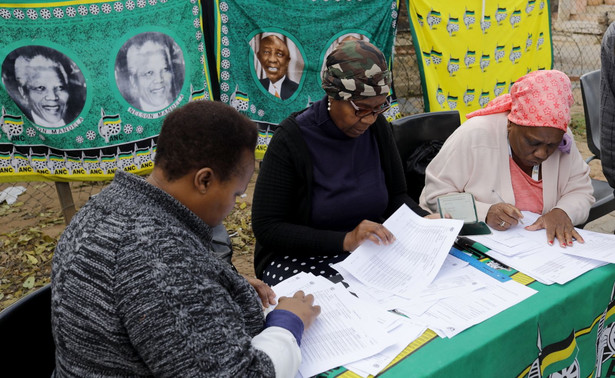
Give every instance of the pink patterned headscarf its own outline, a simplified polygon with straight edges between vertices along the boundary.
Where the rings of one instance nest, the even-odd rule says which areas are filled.
[[[531,72],[517,80],[513,85],[509,94],[502,95],[489,102],[485,108],[477,110],[466,115],[468,119],[474,117],[510,111],[508,115],[509,121],[522,126],[554,127],[566,131],[570,120],[570,107],[574,101],[572,94],[570,81],[567,75],[560,71],[554,70],[539,70]]]

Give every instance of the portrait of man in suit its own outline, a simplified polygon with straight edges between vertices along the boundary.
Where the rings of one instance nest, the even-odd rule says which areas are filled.
[[[259,79],[264,88],[271,94],[278,98],[285,100],[289,98],[294,94],[298,87],[298,83],[292,80],[288,76],[288,70],[291,59],[291,55],[287,44],[280,38],[276,35],[271,34],[262,37],[256,55],[266,76],[267,77]]]

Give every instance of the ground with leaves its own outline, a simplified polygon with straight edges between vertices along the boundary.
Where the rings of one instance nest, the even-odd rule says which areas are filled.
[[[17,228],[10,232],[0,235],[0,310],[35,288],[40,287],[49,282],[51,267],[51,260],[57,240],[57,235],[52,236],[43,231],[54,226],[63,225],[64,221],[60,214],[53,212],[39,213],[36,225],[31,227]],[[10,211],[14,211],[22,207],[24,203],[16,203],[11,206],[5,204],[0,207],[0,216]]]
[[[59,209],[41,211],[32,204],[17,202],[11,205],[4,204],[0,205],[0,310],[4,309],[26,294],[41,287],[50,282],[51,261],[57,240],[64,228],[64,219]],[[251,231],[250,203],[256,174],[250,184],[245,198],[238,198],[234,209],[224,221],[232,241],[233,247],[233,263],[239,272],[250,276],[254,276],[253,261],[254,236]],[[75,203],[85,203],[88,198],[80,199],[75,192]],[[85,192],[86,197],[102,189],[101,185],[97,190]],[[49,190],[51,196],[56,196],[52,185]],[[11,219],[10,223],[5,221]]]

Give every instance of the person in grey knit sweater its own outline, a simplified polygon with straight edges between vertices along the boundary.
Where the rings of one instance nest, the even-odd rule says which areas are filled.
[[[257,133],[254,123],[223,103],[197,100],[170,113],[164,121],[158,140],[154,171],[147,179],[119,171],[111,184],[88,202],[73,219],[60,238],[53,258],[52,273],[52,326],[56,349],[56,377],[119,376],[195,377],[292,377],[297,373],[301,358],[299,346],[302,334],[320,313],[320,307],[313,305],[314,297],[299,291],[292,297],[280,297],[277,307],[265,317],[259,297],[265,307],[275,302],[273,291],[260,280],[243,278],[231,265],[216,258],[211,252],[211,231],[232,209],[236,197],[244,192],[254,171],[254,155]]]

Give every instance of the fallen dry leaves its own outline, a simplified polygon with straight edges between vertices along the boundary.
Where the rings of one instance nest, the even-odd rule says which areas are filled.
[[[37,214],[39,220],[36,227],[28,227],[15,229],[11,233],[0,234],[0,310],[8,306],[26,294],[50,282],[51,261],[57,240],[43,232],[46,227],[64,223],[60,212],[49,211]],[[0,216],[13,212],[19,211],[20,204],[16,203],[10,206],[6,205],[0,206]]]
[[[45,227],[62,224],[64,220],[60,211],[47,211],[34,215],[38,218],[37,227],[28,227],[16,229],[8,233],[0,234],[0,310],[4,309],[25,295],[50,282],[51,262],[57,239],[45,233]],[[235,207],[224,223],[229,233],[233,247],[233,262],[241,273],[253,275],[252,260],[254,241],[250,220],[251,207],[248,203],[241,200],[237,200]],[[22,203],[16,203],[12,205],[0,205],[0,222],[2,216],[20,211]]]
[[[233,210],[225,220],[224,223],[231,238],[233,249],[233,256],[232,261],[238,271],[243,274],[253,277],[254,275],[253,258],[255,242],[255,238],[252,230],[251,221],[251,207],[249,203],[242,200],[238,199]]]

